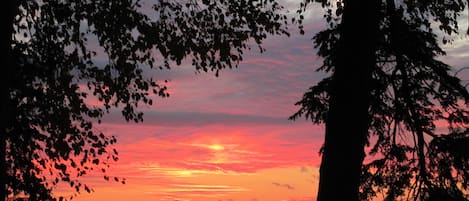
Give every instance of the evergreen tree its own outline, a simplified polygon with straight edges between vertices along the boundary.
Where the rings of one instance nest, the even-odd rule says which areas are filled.
[[[325,18],[330,26],[316,35],[314,39],[319,55],[324,58],[324,63],[319,69],[333,74],[309,89],[298,103],[302,108],[290,118],[295,119],[303,115],[315,123],[326,123],[326,133],[322,156],[318,201],[330,201],[345,198],[349,200],[370,200],[379,193],[383,193],[386,200],[397,200],[409,198],[415,200],[468,200],[469,158],[469,108],[469,93],[452,71],[450,66],[438,60],[438,56],[446,55],[440,43],[450,43],[452,35],[458,34],[458,17],[468,3],[462,0],[446,1],[389,0],[375,1],[360,1],[348,0],[338,1],[336,5],[326,0],[318,0],[326,10]],[[370,160],[364,163],[364,146],[371,146],[370,152],[366,153]],[[303,12],[311,1],[303,1],[299,12]]]

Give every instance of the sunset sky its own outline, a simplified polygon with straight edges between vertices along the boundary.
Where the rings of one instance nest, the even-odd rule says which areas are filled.
[[[291,27],[292,37],[272,37],[265,41],[266,53],[260,54],[255,47],[245,54],[245,58],[238,68],[222,70],[218,78],[212,73],[196,73],[192,66],[184,65],[168,70],[155,71],[155,76],[160,79],[169,79],[170,98],[156,98],[153,107],[145,106],[141,108],[145,113],[145,120],[142,124],[126,123],[116,111],[105,118],[99,129],[110,135],[117,135],[118,141],[119,161],[112,165],[108,175],[126,178],[126,184],[104,181],[101,174],[93,174],[84,180],[94,188],[95,192],[90,194],[84,193],[73,200],[82,201],[144,201],[148,200],[163,201],[231,201],[298,201],[315,200],[317,189],[320,158],[318,152],[323,140],[324,127],[315,125],[305,120],[291,121],[286,119],[299,108],[293,104],[300,99],[307,88],[319,81],[325,74],[314,71],[321,63],[321,59],[316,56],[311,39],[313,35],[324,27],[321,10],[317,9],[308,15],[305,35],[299,35],[295,27]],[[461,37],[448,49],[451,54],[443,59],[457,67],[468,66],[469,46],[467,37]],[[58,188],[59,193],[68,194],[64,189]],[[467,22],[460,26],[465,29]]]

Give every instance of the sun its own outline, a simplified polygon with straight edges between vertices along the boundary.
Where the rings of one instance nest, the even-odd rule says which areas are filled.
[[[222,145],[218,144],[211,144],[213,145],[209,145],[208,148],[215,151],[221,151],[225,149],[226,148]]]

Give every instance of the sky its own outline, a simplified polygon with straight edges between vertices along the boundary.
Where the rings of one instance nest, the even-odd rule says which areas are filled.
[[[300,108],[293,104],[301,98],[304,92],[322,78],[325,74],[314,71],[321,65],[321,59],[317,56],[311,40],[313,35],[324,27],[321,10],[317,9],[309,14],[306,20],[306,35],[299,35],[294,27],[291,27],[292,37],[269,37],[264,43],[267,52],[261,54],[255,47],[244,55],[244,61],[235,69],[224,69],[217,78],[214,73],[196,73],[192,66],[184,65],[168,70],[158,70],[155,74],[158,78],[171,80],[168,85],[171,98],[156,98],[153,105],[139,108],[145,112],[144,122],[139,124],[127,123],[116,112],[108,115],[98,129],[108,134],[117,136],[119,142],[115,147],[119,152],[119,160],[112,165],[108,172],[109,175],[125,178],[126,184],[104,181],[101,174],[94,173],[84,178],[85,182],[95,189],[91,194],[83,193],[73,200],[80,201],[142,201],[146,200],[165,201],[308,201],[316,199],[320,158],[318,152],[323,141],[324,125],[315,125],[303,119],[292,121],[286,119]],[[468,66],[466,59],[469,53],[468,38],[456,38],[456,43],[445,47],[449,54],[443,60],[457,67]]]

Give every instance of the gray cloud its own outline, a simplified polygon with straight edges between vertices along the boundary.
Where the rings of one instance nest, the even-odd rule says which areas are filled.
[[[143,125],[166,126],[201,126],[218,124],[223,125],[259,125],[282,124],[290,124],[294,123],[285,118],[264,116],[260,115],[238,114],[219,113],[211,112],[195,112],[173,111],[147,111],[144,115],[144,120]],[[103,122],[108,123],[124,123],[124,121],[116,111],[112,114],[104,117]]]

